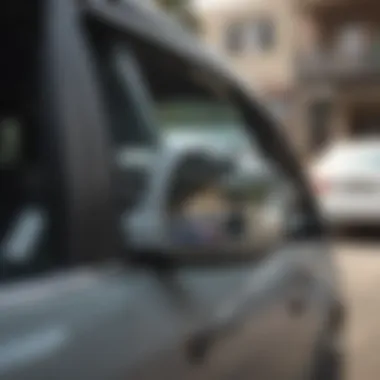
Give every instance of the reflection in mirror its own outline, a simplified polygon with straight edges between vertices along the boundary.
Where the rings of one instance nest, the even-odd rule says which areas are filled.
[[[273,198],[277,184],[274,179],[273,170],[264,162],[258,163],[256,157],[252,157],[253,163],[250,167],[245,160],[244,166],[236,159],[202,149],[188,152],[181,150],[167,162],[161,158],[161,170],[152,171],[157,178],[153,182],[162,183],[148,191],[150,195],[149,207],[143,207],[128,218],[129,234],[139,246],[155,247],[163,251],[168,248],[194,249],[194,254],[202,248],[212,251],[229,250],[233,253],[233,248],[255,248],[266,242],[275,240],[274,232],[279,233],[280,229],[269,228],[275,222],[269,216],[268,202]],[[280,207],[277,215],[282,216]],[[157,180],[161,176],[161,182]]]
[[[176,244],[206,245],[208,246],[216,243],[224,238],[224,228],[229,212],[230,205],[222,187],[220,185],[220,178],[226,173],[211,165],[207,166],[207,162],[203,162],[199,167],[199,171],[195,171],[190,170],[186,174],[187,168],[180,168],[178,177],[174,179],[173,187],[169,194],[168,201],[168,212],[170,227],[170,234],[172,241]]]
[[[195,159],[191,166],[189,161],[179,167],[174,175],[171,189],[168,193],[167,214],[169,218],[170,240],[177,246],[192,246],[212,248],[219,248],[223,246],[256,248],[262,244],[275,240],[281,232],[278,224],[285,221],[277,220],[283,216],[280,200],[269,208],[277,185],[274,180],[273,172],[269,168],[266,163],[252,165],[251,170],[241,166],[239,161],[230,159],[222,165],[222,158],[212,160],[208,157],[198,158],[198,163]]]
[[[229,250],[232,254],[235,249],[255,249],[265,244],[278,241],[281,237],[286,214],[282,202],[282,198],[278,197],[278,187],[277,177],[266,162],[258,163],[256,156],[252,156],[253,163],[250,167],[246,161],[243,166],[239,160],[202,149],[197,151],[187,152],[181,149],[167,161],[161,157],[157,170],[152,171],[153,179],[151,188],[148,192],[149,200],[142,202],[132,215],[128,214],[125,218],[129,236],[133,241],[132,245],[142,248],[156,249],[161,252],[168,248],[189,250],[194,248],[194,254],[203,249],[216,252]]]
[[[155,170],[151,170],[152,176],[146,199],[131,213],[124,213],[123,224],[127,230],[125,234],[130,239],[129,244],[137,251],[148,249],[164,253],[171,249],[194,254],[211,253],[233,254],[238,251],[253,252],[261,248],[267,248],[272,244],[276,244],[285,237],[289,214],[289,199],[283,185],[283,180],[265,160],[258,161],[257,155],[252,155],[250,165],[246,156],[244,166],[237,157],[226,156],[206,149],[187,150],[182,148],[173,153],[156,159]]]

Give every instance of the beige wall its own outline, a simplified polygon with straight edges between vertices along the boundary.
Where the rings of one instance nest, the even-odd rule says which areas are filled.
[[[252,86],[260,91],[266,92],[268,91],[287,90],[293,85],[294,77],[294,66],[295,38],[296,28],[294,8],[292,4],[295,0],[236,0],[222,6],[218,6],[198,12],[202,21],[205,41],[214,48],[227,57],[240,74],[249,81]],[[225,45],[226,29],[233,23],[237,21],[250,21],[261,15],[273,19],[275,26],[275,45],[271,50],[262,52],[252,50],[233,54],[226,50]]]

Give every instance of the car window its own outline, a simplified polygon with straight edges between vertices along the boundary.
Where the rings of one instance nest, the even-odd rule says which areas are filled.
[[[247,140],[243,122],[240,115],[232,107],[228,107],[224,104],[200,99],[183,97],[181,100],[172,99],[157,103],[157,120],[163,131],[165,139],[171,144],[178,145],[185,145],[191,143],[202,143],[217,149],[233,152],[253,150],[252,144]]]
[[[283,190],[289,188],[289,183],[272,165],[263,152],[258,150],[255,137],[248,133],[245,118],[222,82],[205,80],[206,76],[187,63],[165,52],[160,53],[143,45],[109,41],[108,46],[116,46],[109,50],[108,63],[104,64],[104,53],[97,62],[104,67],[98,72],[102,77],[117,76],[127,72],[128,63],[120,64],[120,58],[128,54],[134,66],[130,74],[136,77],[135,84],[142,95],[138,105],[131,102],[136,87],[131,87],[131,82],[121,80],[124,91],[132,96],[123,98],[126,110],[131,106],[139,119],[145,113],[145,125],[138,125],[158,134],[156,149],[145,162],[145,183],[137,190],[138,196],[127,206],[121,202],[117,203],[121,234],[125,244],[153,245],[162,243],[192,245],[197,244],[210,248],[222,244],[272,244],[284,237],[286,225],[287,192]],[[186,165],[178,164],[167,177],[166,173],[171,167],[171,163],[165,161],[170,155],[172,145],[184,150],[191,146],[206,147],[218,151],[218,164],[210,163],[210,157],[193,157]],[[117,194],[126,194],[137,181],[130,176],[130,183],[114,181]],[[113,118],[109,117],[113,156],[120,145],[121,137],[113,132]],[[136,148],[135,141],[126,138],[123,143],[129,156]],[[117,121],[127,129],[138,128],[126,117]],[[224,159],[230,163],[225,170],[216,169]],[[103,86],[104,96],[114,89]]]

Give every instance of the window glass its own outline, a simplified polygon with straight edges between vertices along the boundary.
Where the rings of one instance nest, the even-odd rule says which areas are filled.
[[[271,20],[267,19],[258,19],[250,24],[250,43],[251,49],[249,50],[266,51],[272,49],[275,43],[275,25]]]
[[[222,102],[216,102],[209,99],[193,98],[188,98],[184,97],[180,99],[167,100],[157,103],[157,120],[164,133],[165,138],[169,144],[178,145],[185,145],[191,143],[206,144],[212,148],[220,150],[235,152],[244,152],[252,149],[250,143],[244,130],[244,123],[235,109]]]
[[[275,24],[271,19],[266,18],[252,20],[245,20],[232,23],[226,30],[226,46],[228,51],[233,53],[254,51],[259,52],[264,52],[273,49],[275,45]]]
[[[245,36],[246,36],[245,29],[245,24],[242,22],[235,22],[227,27],[225,36],[225,40],[226,50],[231,53],[239,53],[244,51],[246,45]]]
[[[145,232],[140,234],[145,242],[150,233],[161,239],[177,244],[194,245],[211,248],[222,244],[253,247],[262,244],[271,244],[285,237],[288,197],[288,192],[284,190],[289,184],[276,170],[258,146],[255,136],[247,131],[247,126],[241,110],[220,83],[215,84],[207,80],[208,76],[192,70],[169,56],[157,55],[154,60],[147,60],[147,52],[136,49],[136,57],[154,106],[155,125],[162,133],[167,149],[174,145],[183,150],[190,146],[203,147],[205,152],[217,152],[210,157],[194,157],[184,165],[178,165],[171,178],[168,187],[167,197],[162,204],[162,221],[167,220],[166,228],[156,234],[143,228],[152,228],[152,215],[144,208],[145,219],[141,218],[135,225],[139,225]],[[166,225],[158,219],[155,223],[160,226]]]
[[[247,132],[247,126],[241,110],[234,102],[224,84],[210,80],[208,75],[174,56],[140,44],[127,46],[121,41],[116,48],[109,50],[108,61],[104,64],[105,53],[99,58],[101,82],[112,76],[119,78],[118,84],[128,96],[120,97],[119,107],[129,109],[136,117],[136,124],[126,115],[116,123],[109,116],[111,149],[113,158],[120,156],[120,146],[125,154],[124,166],[116,169],[115,194],[120,222],[120,231],[125,242],[133,247],[150,248],[160,245],[187,246],[195,245],[210,248],[233,245],[250,246],[273,243],[284,237],[287,199],[284,189],[285,182],[272,166],[263,152],[259,150],[254,136]],[[115,125],[123,126],[127,129],[142,128],[146,137],[151,135],[146,131],[156,131],[155,143],[149,138],[136,141],[131,133],[124,139],[122,134],[112,132]],[[115,88],[102,85],[103,95],[113,99]],[[131,192],[132,187],[136,196],[127,204],[119,201]],[[123,75],[133,77],[134,81],[122,79]],[[127,54],[128,60],[120,60]],[[136,131],[135,136],[142,132]]]

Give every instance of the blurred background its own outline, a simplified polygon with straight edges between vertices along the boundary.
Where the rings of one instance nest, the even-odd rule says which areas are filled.
[[[336,261],[341,272],[349,310],[347,345],[348,349],[347,372],[349,380],[380,380],[380,331],[378,327],[380,318],[380,56],[380,0],[135,0],[151,7],[161,8],[179,22],[211,50],[223,57],[269,110],[287,136],[295,154],[301,161],[322,211],[334,234],[333,246]],[[270,171],[255,153],[245,134],[239,132],[244,123],[224,104],[207,102],[201,97],[199,102],[171,95],[169,90],[168,100],[160,101],[159,92],[154,104],[168,144],[177,147],[201,143],[223,153],[238,154],[239,189],[251,196],[252,209],[245,211],[250,215],[260,211],[256,232],[261,238],[266,233],[262,226],[267,224],[272,230],[283,192],[276,183],[269,181]],[[17,119],[6,119],[1,127],[0,164],[5,168],[7,163],[16,161],[21,149],[19,135],[23,127]],[[131,146],[115,143],[116,158],[121,174],[130,162],[140,170],[152,167],[152,156],[142,149],[134,151]],[[187,205],[191,214],[197,214],[198,210],[215,213],[225,205],[213,201],[215,187],[212,182],[207,187],[203,198]],[[264,178],[277,191],[260,210],[258,205],[264,191],[256,185]],[[37,212],[28,210],[27,216],[36,227],[35,235],[45,233],[45,219]],[[144,76],[153,82],[152,89],[158,88],[166,80],[154,82],[156,72],[141,64]],[[132,218],[131,228],[141,229],[141,225],[149,225],[151,214],[143,214],[144,219]],[[39,174],[32,171],[23,181],[34,190]],[[145,243],[147,234],[142,229],[139,239]],[[168,70],[166,61],[156,65]],[[140,194],[139,182],[133,192]],[[248,218],[249,227],[257,222]],[[247,178],[253,179],[254,189],[248,182]],[[204,94],[198,87],[193,93]],[[284,220],[279,220],[280,225],[286,224]],[[217,234],[210,234],[215,241]],[[10,185],[9,195],[14,190]]]
[[[380,335],[377,322],[380,318],[380,241],[379,237],[380,216],[380,75],[380,3],[376,0],[160,0],[154,2],[175,17],[209,47],[225,58],[268,107],[279,121],[296,153],[303,161],[323,210],[336,231],[345,232],[336,234],[335,248],[336,258],[345,282],[350,310],[348,344],[349,349],[348,378],[368,380],[380,378],[380,363],[376,357],[380,346]]]

